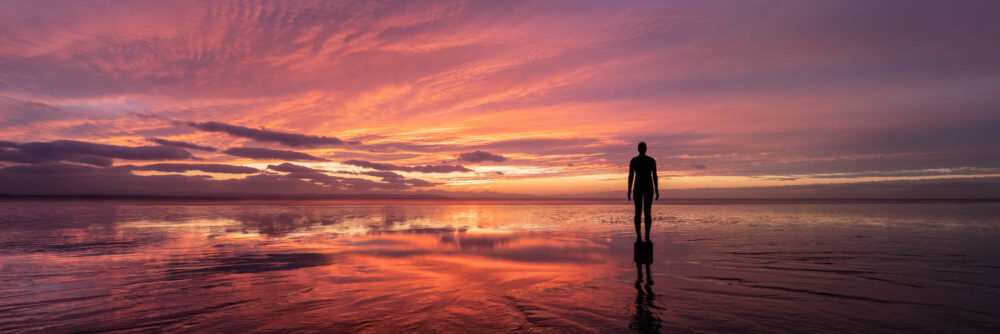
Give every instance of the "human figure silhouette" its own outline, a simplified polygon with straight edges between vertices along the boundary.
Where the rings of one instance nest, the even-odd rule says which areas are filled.
[[[651,214],[651,208],[654,191],[656,201],[659,198],[655,159],[646,155],[647,146],[645,142],[639,142],[638,147],[639,155],[631,159],[629,168],[628,187],[628,198],[634,200],[635,212],[634,221],[637,237],[636,241],[642,241],[641,224],[641,214],[645,214],[645,224],[646,242],[650,240],[649,235],[652,221]]]

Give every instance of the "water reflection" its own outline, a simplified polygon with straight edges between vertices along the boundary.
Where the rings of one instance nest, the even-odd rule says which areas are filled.
[[[634,311],[631,316],[631,320],[629,328],[642,333],[658,333],[662,327],[660,313],[664,309],[657,305],[656,301],[657,297],[653,289],[654,282],[652,278],[651,264],[653,263],[653,243],[649,241],[636,241],[633,246],[633,259],[635,263],[637,273],[635,283],[636,294]],[[645,276],[643,269],[645,266]]]
[[[1000,219],[995,206],[934,207],[822,206],[693,206],[654,208],[656,244],[632,244],[631,208],[626,205],[262,205],[169,205],[125,204],[110,202],[78,202],[0,203],[0,332],[160,331],[471,332],[540,331],[544,332],[697,331],[774,332],[819,329],[859,332],[874,323],[940,332],[956,328],[989,329],[997,322],[1000,297],[997,244]],[[912,317],[915,312],[941,314],[940,318]]]

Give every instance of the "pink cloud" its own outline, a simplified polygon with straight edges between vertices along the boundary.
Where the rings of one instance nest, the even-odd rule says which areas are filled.
[[[275,162],[341,160],[381,172],[472,172],[448,161],[501,162],[512,167],[558,167],[554,175],[616,174],[634,153],[634,143],[645,139],[663,167],[680,175],[796,177],[809,174],[898,173],[916,169],[1000,168],[997,78],[1000,73],[1000,27],[993,23],[997,5],[989,2],[886,4],[851,2],[766,4],[645,2],[641,3],[351,2],[301,1],[290,4],[169,1],[48,3],[35,1],[11,1],[0,16],[0,140],[29,144],[1,148],[0,160],[9,165],[61,162],[107,167],[119,160],[154,160],[181,165],[194,158],[188,148],[210,163],[226,164],[248,158]],[[341,187],[344,183],[328,175],[324,179]]]

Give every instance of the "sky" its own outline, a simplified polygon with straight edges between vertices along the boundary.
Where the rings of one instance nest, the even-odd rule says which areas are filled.
[[[657,163],[661,191],[665,197],[731,197],[1000,198],[1000,26],[995,19],[1000,3],[993,1],[397,1],[7,1],[0,6],[0,195],[286,196],[309,195],[365,195],[491,197],[625,197],[629,159],[636,155],[636,143],[645,141]]]

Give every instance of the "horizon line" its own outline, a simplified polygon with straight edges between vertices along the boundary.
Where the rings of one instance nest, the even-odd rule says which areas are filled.
[[[470,197],[466,198],[436,195],[390,196],[382,196],[370,194],[351,196],[346,195],[338,196],[312,196],[308,195],[298,196],[182,196],[160,195],[20,195],[0,194],[0,200],[127,200],[150,201],[160,200],[189,201],[244,201],[293,200],[434,200],[457,201],[578,201],[597,201],[606,202],[620,200],[615,197],[546,197],[542,196],[518,197]],[[666,198],[656,201],[667,203],[700,202],[777,202],[781,201],[790,202],[1000,202],[1000,198],[938,198],[934,197],[916,198],[895,198],[797,197],[741,198],[737,197],[695,197],[693,198]],[[622,203],[630,201],[620,199]]]

